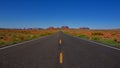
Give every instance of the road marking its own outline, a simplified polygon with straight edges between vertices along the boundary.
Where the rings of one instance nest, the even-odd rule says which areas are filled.
[[[61,38],[59,41],[59,44],[63,43],[62,42]]]
[[[63,54],[64,53],[60,52],[60,64],[64,63],[63,62]]]
[[[0,50],[6,49],[12,47],[16,46],[27,43],[32,42],[36,40],[49,37],[51,35],[47,36],[46,36],[34,39],[26,41],[25,41],[11,45],[3,47],[0,48]]]
[[[74,36],[71,37],[77,38],[81,40],[87,41],[93,43],[104,46],[112,49],[119,50],[120,50],[120,48],[113,47],[102,43],[97,42],[90,40],[85,39]],[[71,36],[70,34],[69,36]]]

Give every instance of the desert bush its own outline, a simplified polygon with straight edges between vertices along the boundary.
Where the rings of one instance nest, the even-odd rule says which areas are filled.
[[[82,38],[89,39],[89,37],[85,35],[78,35],[78,37]]]
[[[92,33],[92,35],[105,35],[103,33],[99,32],[96,32]]]
[[[4,39],[4,37],[2,36],[0,36],[0,39]]]
[[[5,41],[4,40],[0,40],[0,45],[5,45]]]
[[[98,37],[93,36],[92,38],[91,36],[91,40],[98,41],[101,39]]]
[[[115,38],[114,41],[118,43],[120,43],[120,38]]]

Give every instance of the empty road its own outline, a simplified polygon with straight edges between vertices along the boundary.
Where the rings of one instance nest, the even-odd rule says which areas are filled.
[[[120,68],[120,50],[118,49],[107,47],[100,44],[94,43],[93,42],[81,39],[68,35],[65,34],[61,32],[56,33],[56,34],[44,37],[27,42],[22,43],[8,47],[6,47],[0,48],[0,68]]]

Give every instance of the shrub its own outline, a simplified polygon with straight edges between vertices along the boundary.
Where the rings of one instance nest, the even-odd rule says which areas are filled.
[[[0,45],[5,45],[7,43],[3,40],[0,40]]]
[[[0,39],[4,39],[4,37],[2,36],[0,36]]]
[[[78,35],[78,37],[82,38],[89,39],[89,37],[85,35]]]
[[[105,35],[103,33],[99,32],[96,32],[92,33],[92,35]]]
[[[98,37],[91,37],[91,40],[98,41],[101,39]]]

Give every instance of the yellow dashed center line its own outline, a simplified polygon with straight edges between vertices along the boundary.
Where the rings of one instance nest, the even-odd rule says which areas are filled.
[[[59,41],[59,44],[63,43],[62,42],[61,38]]]
[[[60,52],[60,64],[64,63],[63,62],[63,54],[64,53]]]

